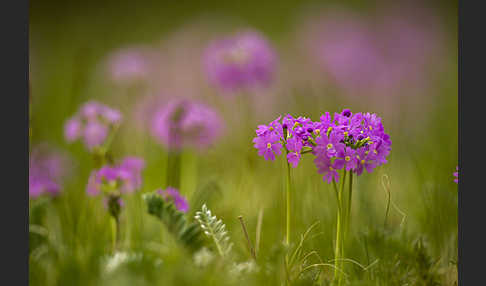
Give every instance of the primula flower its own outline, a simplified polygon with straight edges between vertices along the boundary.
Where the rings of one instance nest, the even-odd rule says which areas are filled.
[[[34,199],[44,194],[46,195],[55,196],[59,194],[62,181],[69,173],[69,168],[72,164],[68,156],[60,152],[60,151],[48,148],[47,145],[39,145],[33,149],[29,157],[29,198]]]
[[[268,160],[274,160],[276,155],[280,155],[284,145],[287,156],[287,160],[295,169],[301,158],[302,154],[311,153],[316,157],[314,161],[319,173],[324,175],[323,180],[329,183],[333,180],[338,181],[339,177],[337,170],[342,169],[361,175],[363,171],[372,172],[375,167],[387,163],[386,157],[390,154],[391,142],[389,135],[385,133],[381,120],[376,114],[364,113],[352,113],[349,109],[345,109],[340,113],[335,113],[333,118],[328,111],[320,117],[320,121],[316,122],[304,117],[295,118],[290,115],[284,116],[280,125],[280,116],[268,125],[259,125],[256,131],[256,136],[253,140],[255,148],[258,149],[258,154]]]
[[[267,125],[259,125],[256,131],[257,137],[253,138],[254,147],[258,150],[258,154],[268,160],[275,160],[276,155],[281,155],[281,149],[285,147],[288,162],[295,168],[298,164],[300,160],[303,147],[308,147],[312,145],[308,140],[314,130],[314,123],[309,119],[304,117],[294,118],[288,114],[282,118],[282,122],[280,124],[281,116],[271,122]]]
[[[287,140],[287,142],[286,147],[289,152],[287,155],[288,162],[292,165],[293,168],[297,167],[298,164],[301,156],[301,152],[303,145],[301,139],[295,138],[297,137],[292,137]]]
[[[454,182],[457,183],[458,183],[458,173],[459,169],[458,171],[458,166],[456,166],[456,172],[453,173],[454,178],[455,176]]]
[[[331,162],[330,158],[323,154],[319,154],[314,160],[315,165],[318,169],[318,173],[324,175],[322,179],[330,184],[333,179],[337,182],[339,179],[339,175],[335,167]]]
[[[122,116],[120,112],[96,101],[90,101],[85,103],[75,115],[66,122],[64,129],[65,138],[67,142],[73,142],[81,138],[88,150],[92,151],[100,147],[105,143],[108,136],[122,121]]]
[[[157,191],[165,200],[166,201],[172,201],[177,209],[178,210],[185,213],[189,210],[189,205],[187,199],[179,193],[177,189],[170,187],[166,188],[168,189],[163,190],[161,189]]]
[[[141,187],[142,183],[141,173],[144,168],[144,163],[143,159],[135,157],[126,157],[120,164],[112,166],[106,165],[99,169],[91,172],[86,190],[88,194],[93,196],[97,195],[101,192],[111,195],[119,196],[121,194],[129,193],[133,192]]]
[[[234,36],[216,40],[209,45],[204,54],[204,67],[210,83],[225,91],[231,92],[244,89],[253,89],[259,87],[265,87],[269,85],[273,79],[276,63],[276,57],[275,53],[263,36],[253,31],[239,32]]]
[[[139,48],[131,47],[119,50],[110,55],[107,64],[108,75],[113,82],[120,84],[127,84],[142,80],[149,76],[150,73],[153,69],[151,62],[150,53],[146,50]]]
[[[280,142],[280,138],[277,134],[273,133],[268,133],[261,136],[256,137],[253,139],[254,145],[258,150],[258,154],[263,157],[267,160],[275,160],[275,155],[281,155],[282,144]]]
[[[166,146],[170,149],[177,150],[189,146],[202,150],[207,148],[222,134],[224,125],[219,115],[211,108],[199,102],[185,99],[176,99],[171,101],[156,112],[153,119],[151,129],[151,133],[158,141]]]
[[[313,149],[313,153],[318,157],[315,161],[317,167],[323,172],[328,165],[335,169],[340,169],[344,168],[348,171],[353,171],[356,175],[361,175],[363,171],[372,172],[374,168],[387,162],[386,158],[389,154],[391,149],[391,141],[388,134],[385,133],[381,120],[376,114],[364,113],[359,113],[353,114],[348,108],[339,113],[335,113],[332,121],[328,113],[321,117],[321,127],[328,127],[324,134],[321,131],[315,140],[316,145]],[[324,180],[329,182],[329,176],[325,176]],[[328,158],[330,162],[325,162],[324,158]]]

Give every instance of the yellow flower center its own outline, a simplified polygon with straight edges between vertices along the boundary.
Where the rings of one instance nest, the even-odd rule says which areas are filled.
[[[347,131],[343,133],[345,135],[343,136],[348,136],[348,132]]]
[[[374,155],[375,154],[377,154],[379,153],[375,150],[373,150]]]
[[[350,156],[345,156],[345,161],[350,161]]]
[[[327,149],[329,149],[333,148],[333,144],[329,143],[328,145],[327,143]]]
[[[370,124],[369,129],[370,130],[372,130],[372,126]]]
[[[368,155],[369,151],[365,151],[365,155]]]
[[[267,143],[267,148],[270,149],[272,145],[270,144],[272,143]]]
[[[272,127],[270,127],[269,130],[272,131],[275,129]]]
[[[361,164],[365,164],[365,160],[361,160]]]
[[[331,171],[335,170],[334,169],[334,168],[330,166],[329,169]]]
[[[318,136],[320,133],[320,129],[315,129],[314,133],[315,132]]]

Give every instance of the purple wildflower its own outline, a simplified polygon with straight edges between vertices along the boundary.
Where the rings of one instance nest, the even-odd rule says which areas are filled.
[[[256,131],[257,138],[256,136],[253,140],[254,146],[258,150],[258,154],[268,160],[274,160],[276,155],[281,155],[281,149],[285,146],[288,162],[295,168],[300,161],[302,148],[306,146],[311,146],[311,144],[308,140],[314,130],[314,123],[309,119],[304,117],[294,118],[288,114],[282,118],[282,124],[280,121],[282,117],[280,116],[276,119],[267,125],[259,125]]]
[[[454,181],[457,185],[458,181],[458,175],[459,169],[458,171],[458,166],[456,166],[456,172],[453,173],[454,178],[455,177]]]
[[[432,60],[436,61],[441,51],[441,30],[434,14],[415,5],[399,5],[390,9],[381,11],[383,15],[379,20],[380,26],[350,11],[340,10],[329,12],[310,19],[304,29],[304,38],[306,49],[322,71],[326,73],[337,85],[346,90],[351,94],[361,94],[369,92],[389,95],[390,88],[395,88],[399,85],[414,85],[423,84],[427,78],[427,69],[431,66]]]
[[[142,183],[141,173],[144,168],[144,163],[143,159],[135,157],[126,157],[120,164],[112,166],[106,165],[99,169],[92,171],[87,184],[86,192],[90,195],[94,196],[102,192],[109,194],[121,194],[133,192],[141,187]]]
[[[204,67],[210,82],[222,90],[231,92],[243,89],[253,89],[257,87],[267,87],[273,79],[275,71],[276,59],[275,53],[263,36],[253,30],[239,33],[232,37],[225,38],[212,42],[205,51],[204,60]]]
[[[161,189],[157,191],[165,200],[165,201],[169,201],[173,202],[176,208],[180,211],[186,213],[189,209],[189,205],[187,200],[184,196],[180,195],[177,189],[170,187],[166,188],[168,189],[163,190]]]
[[[254,145],[258,150],[258,154],[263,157],[267,160],[275,160],[275,155],[281,155],[282,144],[280,142],[280,138],[277,134],[273,133],[267,133],[263,135],[253,138]]]
[[[148,76],[153,68],[151,65],[151,61],[148,52],[142,49],[136,48],[127,48],[114,52],[108,59],[108,72],[112,81],[121,84],[131,83],[142,80]]]
[[[44,194],[55,196],[59,194],[62,181],[69,172],[69,166],[72,165],[67,155],[53,149],[48,148],[47,145],[41,145],[34,148],[29,158],[29,197],[32,199]]]
[[[292,165],[293,168],[297,167],[298,164],[301,157],[301,151],[303,146],[302,141],[302,140],[296,137],[292,137],[287,140],[286,148],[289,151],[287,155],[288,162]]]
[[[323,175],[323,180],[329,183],[334,179],[337,183],[339,180],[339,175],[332,163],[330,158],[321,153],[322,154],[318,154],[314,160],[315,165],[318,169],[318,173]]]
[[[223,124],[221,119],[217,113],[209,107],[201,103],[190,100],[184,100],[177,99],[171,101],[156,112],[153,119],[151,131],[153,136],[161,143],[171,149],[180,149],[187,146],[194,147],[201,150],[206,148],[212,144],[221,134],[223,130]]]
[[[333,180],[338,181],[339,177],[337,170],[342,169],[361,175],[363,171],[372,172],[375,167],[387,163],[386,159],[391,149],[391,141],[389,135],[385,133],[381,120],[376,114],[364,113],[352,113],[349,109],[345,109],[340,113],[335,113],[333,118],[328,111],[320,117],[320,121],[314,122],[304,117],[295,118],[290,115],[283,116],[282,124],[279,123],[280,117],[273,121],[268,125],[259,125],[256,131],[257,136],[253,139],[254,147],[258,150],[258,154],[268,160],[274,160],[276,155],[280,155],[284,145],[287,156],[287,160],[294,168],[298,165],[302,154],[311,152],[316,157],[314,161],[319,173],[324,175],[323,180],[329,183]]]
[[[122,116],[120,112],[96,101],[89,101],[82,105],[81,107],[77,114],[76,114],[66,122],[64,130],[66,141],[71,142],[81,138],[87,148],[91,151],[103,145],[111,132],[122,122]]]

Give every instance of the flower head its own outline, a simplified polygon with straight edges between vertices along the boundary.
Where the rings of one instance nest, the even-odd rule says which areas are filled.
[[[177,189],[170,187],[166,188],[168,189],[163,190],[161,189],[157,191],[164,199],[165,201],[169,201],[173,202],[176,208],[180,211],[186,213],[189,209],[189,205],[187,199],[181,195],[180,194]]]
[[[147,52],[142,49],[132,47],[130,48],[125,48],[115,52],[109,56],[107,67],[109,76],[112,81],[121,84],[125,84],[141,80],[147,77],[150,73],[152,69],[151,62]]]
[[[353,114],[350,110],[346,109],[339,113],[336,112],[332,121],[328,113],[321,118],[321,126],[327,126],[326,132],[317,137],[315,141],[317,145],[313,148],[313,152],[316,157],[315,163],[319,170],[324,172],[326,167],[330,166],[334,169],[340,169],[344,168],[348,171],[352,171],[358,175],[361,175],[363,171],[372,172],[374,168],[387,162],[386,158],[389,154],[391,149],[391,141],[388,134],[385,133],[381,120],[376,114],[364,113],[357,113]],[[329,176],[325,176],[324,180],[329,182]]]
[[[288,114],[282,118],[281,115],[276,119],[267,125],[259,125],[256,131],[256,136],[253,140],[254,146],[258,151],[258,155],[262,156],[267,160],[275,160],[275,155],[281,155],[281,149],[284,148],[286,152],[288,162],[295,168],[298,164],[301,158],[301,152],[305,146],[309,146],[311,144],[308,140],[314,130],[314,124],[310,119],[303,117],[295,118]]]
[[[349,109],[345,109],[340,113],[335,113],[333,118],[328,111],[320,117],[320,121],[314,122],[308,118],[304,117],[295,118],[290,115],[285,115],[280,123],[281,116],[267,125],[259,125],[256,131],[257,136],[253,139],[254,147],[258,150],[258,154],[268,160],[274,160],[276,155],[280,155],[282,147],[286,151],[288,163],[296,168],[303,154],[310,153],[315,156],[314,162],[324,180],[329,183],[333,180],[338,181],[339,177],[337,170],[342,169],[361,175],[363,171],[372,172],[375,167],[387,163],[386,159],[391,149],[391,141],[389,135],[385,133],[381,120],[376,114],[364,113],[352,113]]]
[[[221,119],[217,113],[209,107],[201,103],[190,100],[183,100],[177,99],[171,101],[156,112],[153,119],[151,131],[153,136],[161,143],[171,149],[179,149],[188,146],[200,149],[204,149],[211,145],[221,134],[223,130],[223,124]]]
[[[114,194],[116,195],[133,192],[141,187],[142,183],[141,172],[143,171],[145,163],[144,163],[143,159],[135,157],[126,157],[121,163],[112,166],[106,165],[99,169],[91,172],[86,190],[88,194],[93,196],[97,195],[101,192],[108,194]]]
[[[216,40],[210,44],[206,50],[204,58],[204,67],[210,82],[214,85],[225,91],[233,91],[268,86],[272,80],[275,72],[276,58],[275,53],[263,36],[256,32],[252,31],[246,31],[233,36]]]
[[[122,121],[122,116],[120,112],[96,101],[89,101],[82,106],[78,112],[65,123],[64,129],[64,133],[66,141],[71,142],[81,139],[90,151],[102,146],[105,143],[108,136]]]
[[[59,194],[61,187],[62,180],[69,174],[69,166],[72,165],[68,156],[60,151],[48,148],[47,145],[39,145],[33,149],[29,157],[29,197],[32,199],[36,198],[43,194],[48,195],[55,196]]]

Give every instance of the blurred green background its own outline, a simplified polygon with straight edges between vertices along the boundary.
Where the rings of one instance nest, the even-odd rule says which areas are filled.
[[[231,32],[250,26],[265,35],[276,49],[281,64],[277,75],[293,76],[285,62],[300,61],[289,44],[295,41],[296,27],[307,11],[317,7],[323,10],[338,5],[370,16],[387,2],[375,1],[199,1],[37,1],[30,1],[29,29],[31,100],[31,147],[45,142],[70,154],[73,163],[71,175],[66,179],[60,197],[31,203],[30,225],[41,225],[49,234],[30,233],[30,285],[283,285],[280,246],[285,233],[284,158],[271,162],[259,157],[251,142],[257,124],[264,124],[282,114],[304,115],[316,120],[325,111],[338,112],[345,108],[358,111],[379,113],[393,142],[389,163],[361,176],[356,180],[351,233],[347,248],[350,257],[364,265],[375,264],[366,271],[350,265],[350,285],[435,285],[457,285],[457,188],[452,175],[457,164],[458,119],[457,76],[457,1],[419,2],[435,11],[444,36],[440,43],[441,57],[431,71],[433,80],[413,97],[400,97],[403,102],[380,106],[376,100],[358,99],[342,95],[340,90],[326,85],[311,88],[301,84],[285,86],[272,93],[273,109],[266,113],[257,112],[246,126],[232,116],[235,107],[205,87],[201,92],[201,99],[213,105],[227,121],[225,136],[205,154],[190,150],[183,153],[181,193],[192,199],[204,188],[212,190],[206,200],[208,207],[225,222],[234,243],[235,263],[250,260],[243,233],[237,217],[241,215],[245,218],[250,236],[254,241],[259,211],[263,213],[261,240],[258,257],[259,273],[234,277],[215,264],[207,267],[196,267],[192,257],[177,244],[159,221],[147,214],[140,194],[128,197],[122,216],[122,249],[131,255],[114,270],[107,271],[105,262],[110,253],[110,229],[108,216],[100,198],[86,197],[85,190],[87,179],[94,166],[90,156],[81,143],[67,144],[63,136],[64,123],[86,100],[95,99],[122,110],[125,121],[113,144],[113,154],[119,158],[129,155],[142,156],[146,162],[142,193],[165,187],[166,150],[135,125],[131,110],[146,94],[133,92],[127,100],[123,90],[108,83],[100,70],[109,54],[125,46],[140,45],[157,45],[162,53],[169,37],[189,26],[188,38],[201,29],[204,33],[214,26],[215,31]],[[332,188],[321,180],[310,158],[305,158],[294,173],[296,189],[292,199],[293,242],[314,222],[319,221],[315,235],[306,241],[305,250],[315,250],[324,261],[332,260],[336,205]],[[384,221],[388,195],[383,184],[384,175],[389,179],[392,202],[386,227]],[[323,276],[332,277],[333,269],[326,269]],[[309,285],[310,281],[304,279],[296,284]],[[309,79],[317,76],[309,71]]]

